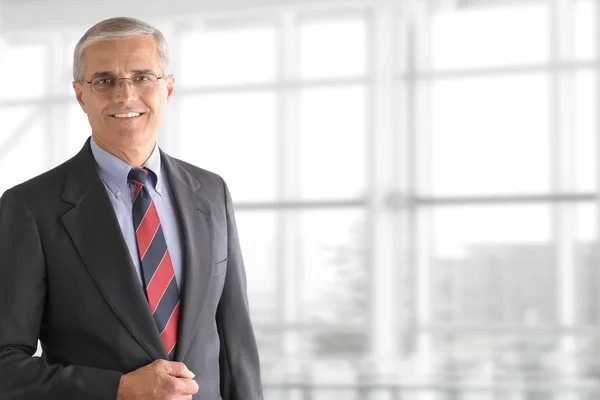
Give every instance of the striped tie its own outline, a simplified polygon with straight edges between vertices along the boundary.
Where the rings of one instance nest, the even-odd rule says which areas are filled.
[[[146,294],[151,312],[160,333],[160,337],[170,360],[174,358],[177,336],[177,332],[180,304],[180,298],[173,267],[157,211],[146,184],[150,171],[145,168],[134,168],[129,173],[128,177],[135,186],[133,198],[133,220],[138,250]]]

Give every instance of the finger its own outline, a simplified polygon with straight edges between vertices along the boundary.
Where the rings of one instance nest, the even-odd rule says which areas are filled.
[[[197,382],[192,379],[188,379],[180,378],[179,380],[178,378],[179,384],[179,388],[178,393],[181,395],[192,395],[198,393],[199,387],[197,383]]]
[[[184,378],[189,379],[193,379],[195,376],[195,374],[189,370],[185,364],[181,362],[165,362],[164,367],[165,371],[170,375],[176,377]]]

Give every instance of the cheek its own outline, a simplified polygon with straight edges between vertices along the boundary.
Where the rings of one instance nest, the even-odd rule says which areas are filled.
[[[166,108],[166,103],[162,97],[153,97],[147,104],[148,106],[151,111],[153,120],[154,119],[159,118],[164,112],[165,106]]]
[[[91,99],[87,98],[89,99],[85,102],[85,111],[88,115],[89,118],[97,119],[102,117],[102,113],[104,109],[104,104],[100,103],[97,99]]]

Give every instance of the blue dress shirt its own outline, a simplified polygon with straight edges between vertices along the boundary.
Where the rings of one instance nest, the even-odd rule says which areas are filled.
[[[128,248],[140,282],[143,286],[141,268],[133,224],[132,208],[133,204],[134,184],[128,182],[128,174],[132,167],[122,160],[101,148],[92,137],[91,142],[91,149],[97,164],[98,173],[105,186],[119,223],[124,238]],[[182,285],[182,248],[174,204],[166,172],[161,164],[160,152],[156,144],[153,152],[143,165],[151,171],[151,187],[148,188],[159,216],[172,262],[178,287],[181,293]]]

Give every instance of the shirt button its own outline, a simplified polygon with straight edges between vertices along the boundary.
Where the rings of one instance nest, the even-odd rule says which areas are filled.
[[[115,194],[118,199],[121,195],[121,191],[119,190],[117,190]]]

